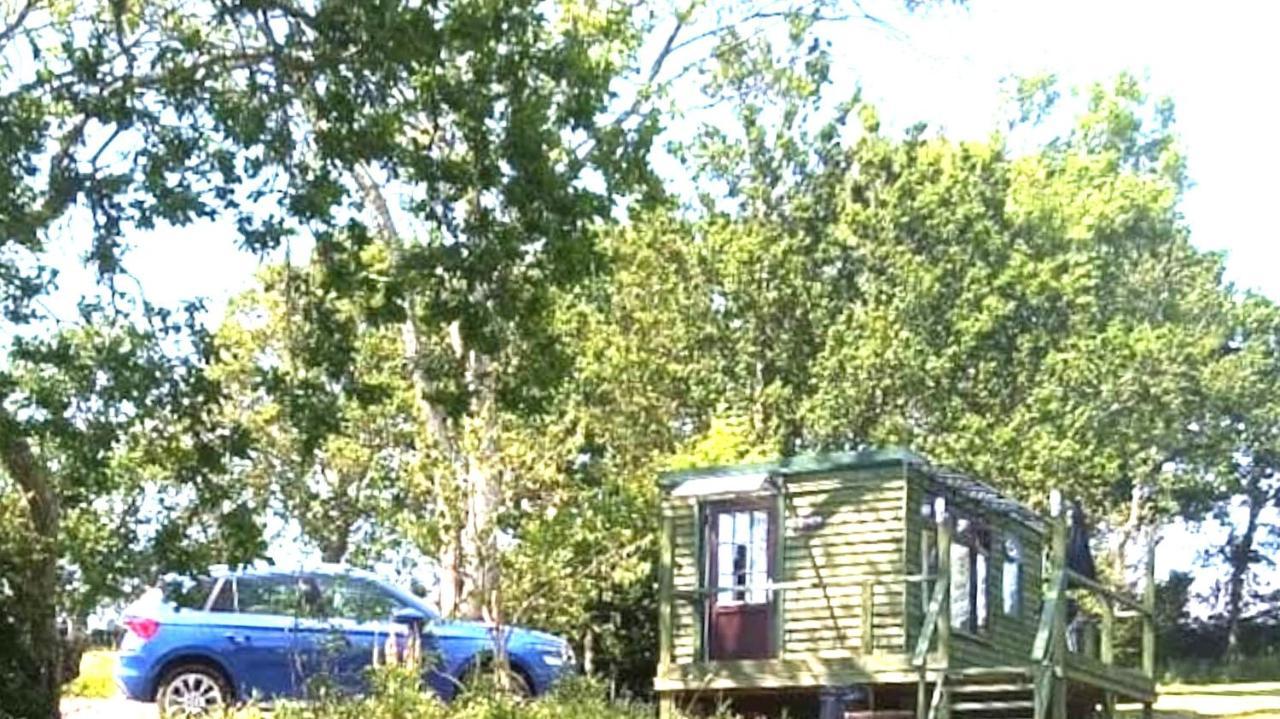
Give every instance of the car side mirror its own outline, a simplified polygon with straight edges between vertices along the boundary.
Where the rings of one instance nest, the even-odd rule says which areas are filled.
[[[429,623],[430,618],[426,613],[419,609],[411,607],[400,607],[393,612],[392,619],[397,623],[409,625],[417,625],[424,626]]]

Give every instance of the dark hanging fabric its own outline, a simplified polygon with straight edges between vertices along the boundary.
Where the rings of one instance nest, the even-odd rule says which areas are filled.
[[[1067,567],[1078,574],[1093,580],[1097,580],[1097,571],[1090,547],[1086,516],[1079,503],[1073,502],[1071,506],[1071,522],[1067,547]]]

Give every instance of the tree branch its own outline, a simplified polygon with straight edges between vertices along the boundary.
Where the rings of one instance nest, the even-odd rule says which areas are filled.
[[[35,531],[43,538],[52,539],[57,536],[59,524],[59,503],[46,468],[35,455],[27,438],[19,431],[19,422],[0,404],[0,460],[6,472],[23,491]]]
[[[4,27],[0,32],[0,49],[3,49],[5,45],[23,26],[27,18],[34,9],[36,4],[36,0],[28,0],[11,23]]]

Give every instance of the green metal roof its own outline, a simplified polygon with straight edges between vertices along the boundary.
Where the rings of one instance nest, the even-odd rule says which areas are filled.
[[[693,468],[663,472],[659,474],[659,484],[666,489],[689,478],[743,474],[760,473],[782,476],[872,467],[908,463],[928,464],[923,457],[903,448],[888,447],[849,452],[837,452],[804,454],[763,462]]]

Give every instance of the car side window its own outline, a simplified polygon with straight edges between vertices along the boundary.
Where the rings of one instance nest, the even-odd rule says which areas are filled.
[[[235,582],[237,610],[241,613],[256,614],[291,615],[296,613],[298,606],[298,595],[295,578],[287,576],[270,576],[238,577]]]
[[[404,603],[375,583],[357,579],[338,578],[333,581],[331,594],[334,616],[359,622],[389,620],[396,610],[403,607]]]
[[[235,601],[233,581],[230,577],[220,582],[215,590],[216,592],[209,604],[208,611],[213,612],[235,612]]]

